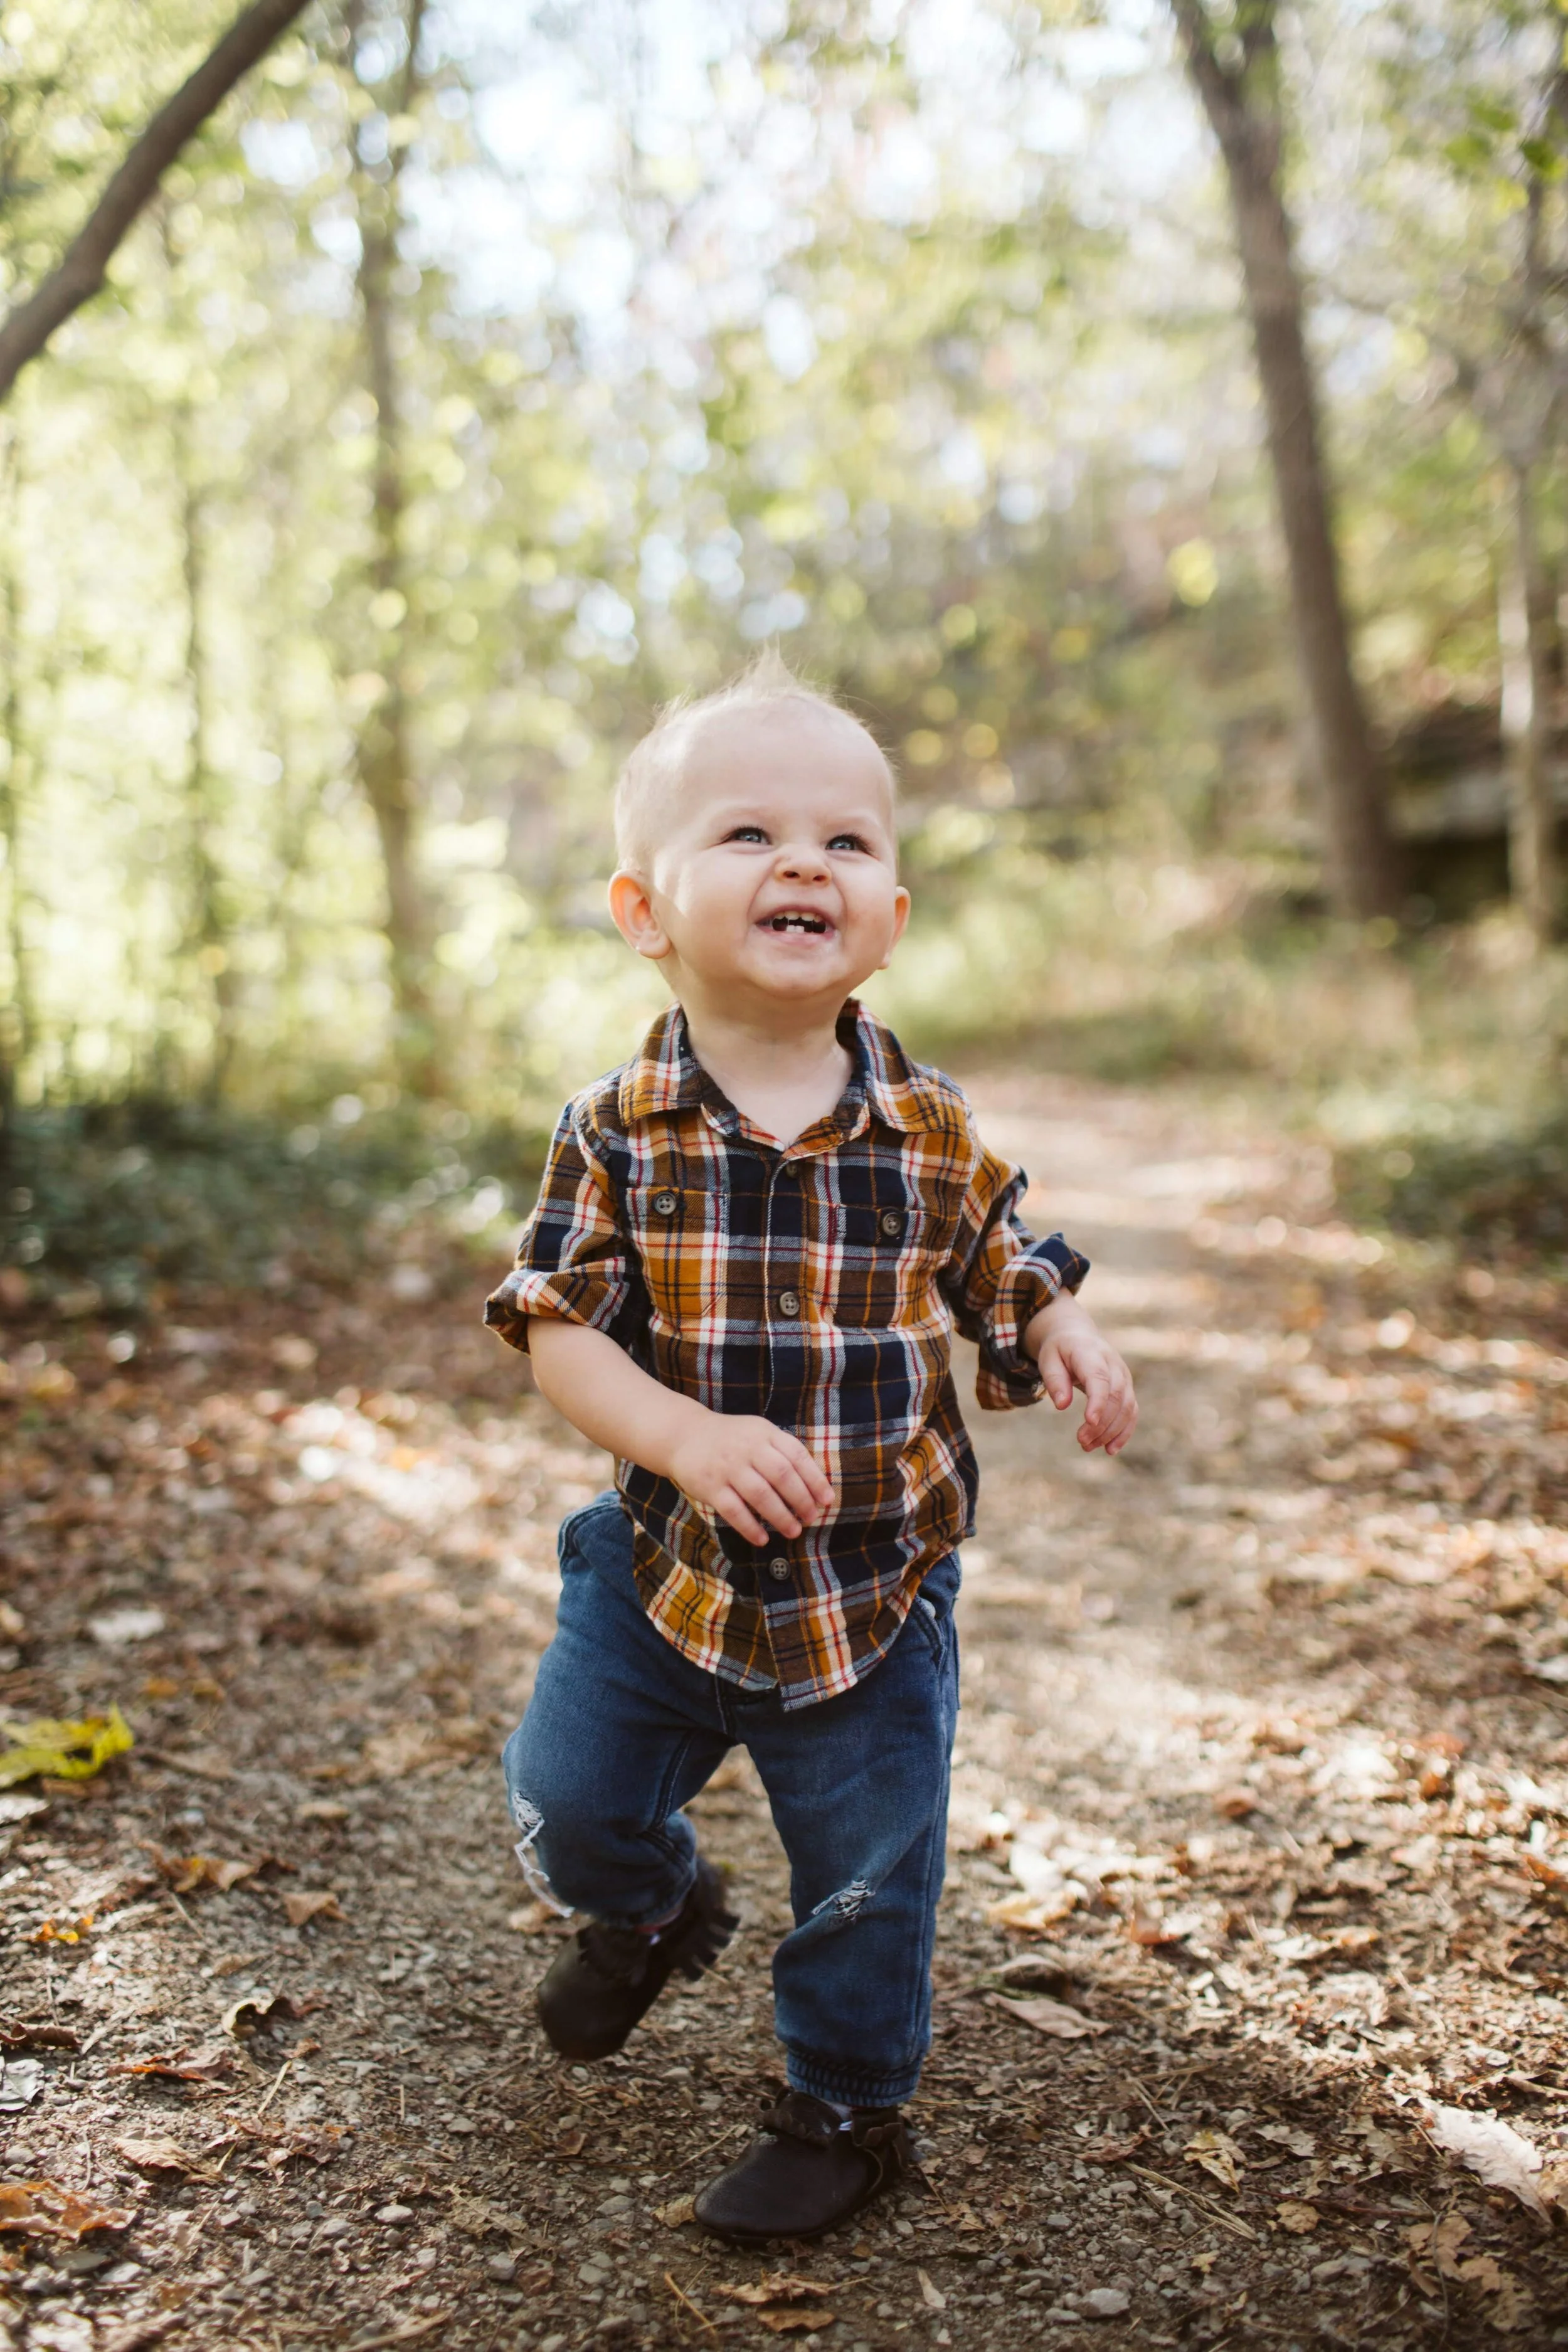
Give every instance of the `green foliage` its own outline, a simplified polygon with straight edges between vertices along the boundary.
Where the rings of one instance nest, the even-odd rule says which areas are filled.
[[[1489,1257],[1562,1264],[1568,1259],[1568,1117],[1559,1113],[1524,1129],[1450,1134],[1414,1133],[1405,1142],[1343,1150],[1336,1157],[1336,1176],[1342,1202],[1352,1215],[1415,1236],[1480,1249]]]
[[[284,1295],[300,1283],[348,1281],[380,1262],[416,1261],[431,1234],[479,1236],[521,1219],[547,1137],[538,1131],[477,1127],[459,1112],[366,1114],[356,1097],[342,1097],[294,1124],[148,1097],[17,1114],[6,1132],[0,1262],[26,1270],[33,1294],[70,1312],[134,1316],[153,1302],[216,1286],[258,1285]]]

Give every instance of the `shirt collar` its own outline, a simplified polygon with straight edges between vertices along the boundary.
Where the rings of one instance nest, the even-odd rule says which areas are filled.
[[[853,997],[847,1001],[837,1024],[839,1037],[856,1062],[840,1111],[853,1115],[861,1097],[883,1125],[903,1133],[940,1130],[951,1125],[952,1111],[933,1075],[908,1058],[892,1032]],[[735,1114],[700,1066],[689,1046],[684,1013],[673,1003],[653,1023],[635,1057],[623,1068],[618,1091],[618,1109],[627,1126],[660,1114],[704,1104]]]

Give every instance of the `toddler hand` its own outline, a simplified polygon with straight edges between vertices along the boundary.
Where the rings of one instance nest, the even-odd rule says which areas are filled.
[[[1090,1316],[1070,1297],[1061,1297],[1032,1320],[1027,1337],[1037,1352],[1040,1374],[1048,1396],[1058,1411],[1069,1408],[1076,1389],[1085,1392],[1086,1409],[1077,1441],[1086,1453],[1103,1447],[1109,1457],[1120,1454],[1132,1433],[1139,1414],[1131,1374],[1119,1351],[1104,1338]]]
[[[791,1538],[826,1515],[833,1501],[833,1487],[821,1467],[799,1439],[762,1417],[721,1414],[698,1406],[690,1435],[682,1437],[668,1455],[668,1474],[689,1497],[717,1511],[726,1522],[751,1543],[764,1543],[770,1528]]]

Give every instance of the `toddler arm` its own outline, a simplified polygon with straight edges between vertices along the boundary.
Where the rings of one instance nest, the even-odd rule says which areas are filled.
[[[1075,1389],[1085,1391],[1086,1410],[1077,1440],[1086,1453],[1102,1445],[1109,1457],[1119,1454],[1131,1435],[1138,1414],[1131,1374],[1119,1351],[1103,1337],[1094,1320],[1074,1295],[1063,1291],[1031,1318],[1024,1336],[1024,1351],[1037,1361],[1047,1394],[1059,1412],[1070,1407]]]
[[[791,1539],[825,1516],[833,1502],[832,1486],[819,1465],[796,1437],[760,1416],[722,1414],[660,1385],[603,1330],[542,1317],[532,1322],[529,1344],[538,1386],[552,1404],[591,1442],[676,1484],[692,1500],[713,1510],[749,1542],[765,1543],[769,1527]]]

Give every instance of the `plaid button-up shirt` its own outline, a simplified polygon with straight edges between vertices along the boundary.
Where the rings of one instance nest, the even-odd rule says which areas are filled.
[[[661,1475],[621,1460],[616,1480],[632,1522],[638,1591],[652,1621],[683,1656],[745,1689],[776,1685],[785,1708],[804,1707],[852,1687],[890,1647],[929,1570],[972,1531],[978,1474],[950,1369],[953,1328],[979,1342],[978,1402],[988,1409],[1028,1404],[1044,1392],[1021,1338],[1038,1308],[1082,1280],[1089,1264],[1058,1236],[1037,1241],[1016,1213],[1026,1179],[980,1143],[964,1094],[944,1075],[909,1060],[889,1031],[852,1000],[839,1024],[855,1071],[838,1108],[782,1149],[735,1109],[694,1059],[679,1006],[655,1023],[637,1056],[567,1105],[512,1272],[486,1303],[486,1323],[525,1351],[531,1317],[555,1317],[605,1331],[658,1381],[718,1412],[762,1415],[794,1433],[826,1469],[836,1497],[828,1516],[796,1538],[753,1546]]]

